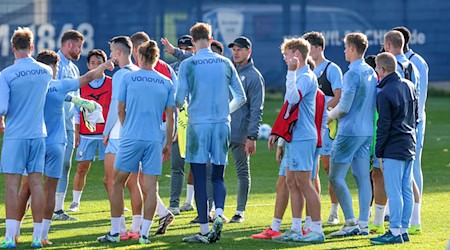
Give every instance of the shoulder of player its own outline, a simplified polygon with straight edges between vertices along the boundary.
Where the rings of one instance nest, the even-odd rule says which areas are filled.
[[[335,63],[331,61],[329,61],[330,63],[328,67],[327,75],[329,73],[336,72],[336,71],[340,74],[342,75],[342,71],[340,67]]]

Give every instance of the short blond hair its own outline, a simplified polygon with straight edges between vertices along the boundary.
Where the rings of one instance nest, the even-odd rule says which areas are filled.
[[[298,50],[302,56],[305,61],[308,58],[310,50],[310,46],[311,46],[309,42],[303,38],[285,38],[283,43],[281,44],[280,48],[282,53],[284,54],[286,50],[291,50],[294,52]]]
[[[209,40],[212,36],[212,30],[211,25],[207,23],[198,22],[193,26],[191,27],[190,32],[192,37],[194,41],[196,41],[204,39]]]
[[[23,50],[30,49],[34,41],[34,36],[30,29],[27,27],[21,28],[23,27],[18,27],[14,32],[12,37],[11,40],[12,46],[17,50]]]
[[[358,53],[359,54],[364,55],[369,45],[368,44],[368,40],[366,35],[362,33],[350,33],[346,35],[344,39],[344,42],[349,45],[349,44],[353,45]]]
[[[387,32],[384,36],[385,41],[388,41],[394,48],[398,49],[402,49],[405,43],[405,39],[403,35],[400,31],[394,30],[390,30],[392,31]]]
[[[392,73],[396,71],[397,60],[396,59],[394,55],[388,52],[385,52],[378,54],[376,58],[375,59],[376,64],[378,68],[384,68],[387,73]]]

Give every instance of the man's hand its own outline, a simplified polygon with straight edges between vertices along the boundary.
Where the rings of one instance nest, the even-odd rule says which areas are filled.
[[[80,143],[80,134],[77,132],[75,132],[75,139],[74,144],[75,148],[79,148],[78,147]]]
[[[115,67],[114,62],[118,61],[117,60],[114,56],[113,58],[111,58],[105,62],[103,64],[106,69],[110,71],[113,71]]]
[[[175,53],[175,47],[169,42],[167,38],[161,38],[161,43],[165,46],[164,51],[172,55]]]
[[[106,148],[107,144],[108,145],[109,136],[103,136],[103,140],[102,142]]]
[[[279,163],[281,163],[282,159],[284,154],[283,147],[279,146],[277,146],[276,155],[276,161]]]
[[[245,147],[245,151],[247,155],[253,155],[256,151],[256,140],[247,139],[246,142]]]
[[[273,146],[279,137],[275,135],[271,135],[268,140],[268,146],[269,150],[273,150]]]
[[[163,163],[170,159],[171,154],[171,150],[172,144],[170,143],[166,143],[166,144],[163,149],[162,154],[163,152],[162,159]]]
[[[288,70],[293,71],[297,70],[299,62],[298,58],[297,57],[293,57],[293,58],[289,60],[287,64],[288,68]]]

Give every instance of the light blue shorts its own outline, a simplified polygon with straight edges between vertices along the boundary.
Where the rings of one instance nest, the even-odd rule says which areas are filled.
[[[322,138],[322,146],[320,151],[320,155],[328,156],[331,154],[331,150],[333,142],[333,141],[329,136],[329,129],[325,129],[321,131],[323,131]]]
[[[61,178],[64,160],[65,144],[47,144],[46,147],[44,172],[45,176],[53,178]]]
[[[121,139],[109,139],[105,151],[106,154],[117,154],[118,148],[119,148],[120,140]]]
[[[228,165],[228,150],[230,142],[230,126],[229,121],[225,123],[205,124],[189,124],[188,122],[186,137],[187,141],[186,144],[186,155],[185,162],[202,164],[206,164],[210,160],[211,163],[217,165]]]
[[[290,171],[313,171],[313,160],[315,152],[317,148],[317,140],[305,140],[303,141],[293,141],[289,143],[286,143],[286,151],[288,151],[289,157],[287,163]]]
[[[115,161],[114,168],[121,171],[132,173],[137,173],[139,170],[140,160],[142,165],[142,172],[147,175],[152,175],[156,176],[161,175],[162,169],[162,146],[161,142],[139,140],[121,139],[120,144]]]
[[[372,136],[346,136],[338,135],[334,141],[332,147],[331,158],[331,162],[341,164],[351,163],[354,158],[359,158],[370,159],[370,149],[372,141]]]
[[[25,170],[27,173],[31,173],[35,172],[42,173],[44,169],[45,159],[45,138],[40,138],[36,139],[10,139],[4,140],[2,148],[0,168],[2,173],[7,174],[23,174]]]
[[[72,161],[72,157],[74,146],[74,131],[72,130],[66,130],[67,143],[65,147],[64,160],[64,166],[70,166]]]
[[[95,158],[96,154],[98,154],[98,160],[104,160],[105,152],[105,147],[103,144],[101,139],[92,139],[80,137],[80,143],[77,149],[76,154],[76,160],[79,161],[93,161]]]

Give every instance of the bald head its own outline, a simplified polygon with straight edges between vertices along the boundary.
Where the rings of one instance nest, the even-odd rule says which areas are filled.
[[[386,51],[394,54],[395,55],[399,55],[397,54],[403,53],[403,47],[405,43],[404,35],[400,32],[395,30],[391,30],[384,35],[384,47]]]
[[[396,71],[396,67],[397,61],[394,55],[388,52],[385,52],[378,54],[376,58],[375,59],[376,68],[377,72],[381,78],[383,78],[388,75]]]

